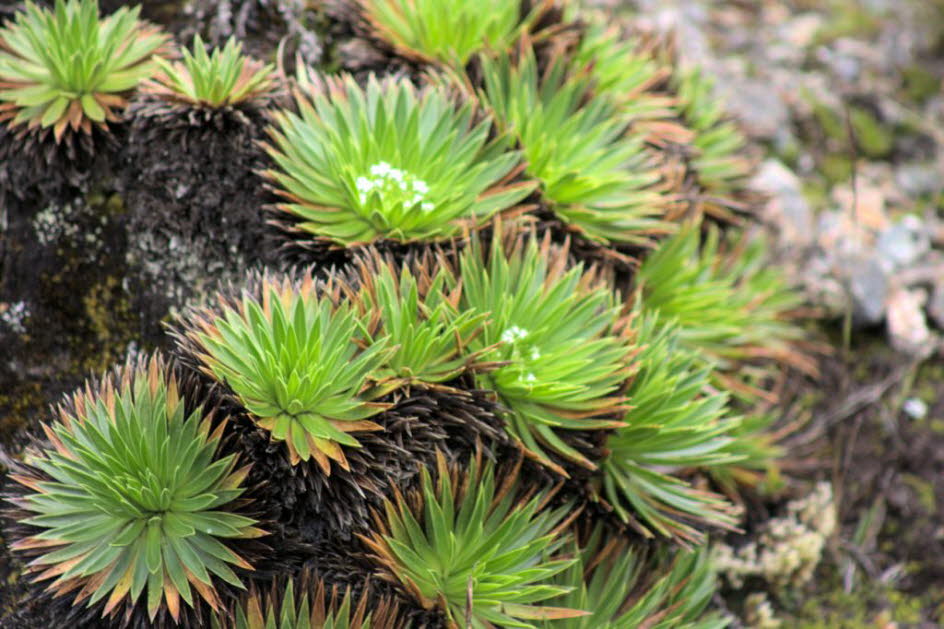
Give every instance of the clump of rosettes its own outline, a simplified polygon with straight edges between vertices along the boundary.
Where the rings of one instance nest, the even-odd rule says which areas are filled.
[[[238,466],[237,455],[222,456],[218,451],[226,421],[199,407],[188,413],[175,373],[158,357],[133,361],[98,383],[91,383],[60,406],[58,421],[43,426],[47,440],[28,448],[23,463],[14,465],[7,501],[15,507],[6,513],[11,550],[30,561],[24,578],[42,591],[31,605],[59,626],[81,626],[99,616],[115,627],[140,627],[152,622],[198,626],[209,610],[222,610],[221,592],[242,588],[244,576],[254,568],[236,550],[240,541],[263,536],[254,519],[240,513],[247,503],[241,497],[249,466]]]
[[[275,206],[276,223],[286,232],[288,243],[317,250],[350,248],[386,240],[401,244],[449,240],[483,227],[494,215],[520,210],[516,205],[530,193],[534,184],[515,180],[521,169],[519,153],[510,149],[506,137],[492,137],[491,121],[481,117],[470,101],[456,103],[457,96],[445,87],[430,87],[419,90],[406,81],[368,79],[363,88],[350,77],[320,77],[302,74],[295,95],[298,112],[277,111],[266,149],[276,165],[263,173],[284,202]]]
[[[714,367],[713,381],[741,398],[751,399],[764,394],[765,380],[771,372],[774,360],[813,375],[817,372],[815,362],[795,346],[803,334],[792,318],[802,302],[776,270],[764,267],[764,241],[758,237],[750,241],[743,235],[722,236],[717,228],[709,229],[705,238],[696,224],[685,224],[679,233],[666,240],[643,261],[634,280],[637,286],[641,311],[656,315],[666,322],[676,322],[681,345],[693,351],[697,361]]]
[[[501,132],[510,134],[520,142],[527,164],[526,174],[538,180],[542,199],[548,211],[570,231],[609,249],[650,244],[655,236],[672,230],[664,220],[668,198],[660,181],[661,175],[645,142],[645,135],[633,129],[633,117],[621,104],[606,96],[594,94],[594,78],[588,68],[571,66],[566,59],[555,59],[543,72],[531,43],[525,38],[514,55],[502,54],[481,59],[482,88],[478,92],[486,108],[492,113]]]
[[[368,522],[368,507],[389,494],[390,486],[408,483],[439,449],[455,453],[469,452],[480,442],[490,456],[507,443],[497,405],[488,392],[475,390],[470,374],[464,372],[465,358],[454,364],[457,338],[441,336],[464,328],[453,325],[451,305],[437,306],[451,297],[428,293],[431,268],[420,265],[412,274],[402,268],[383,277],[404,287],[416,286],[423,298],[415,312],[409,312],[411,291],[378,295],[366,283],[359,288],[337,277],[314,281],[309,274],[277,275],[252,273],[245,283],[227,290],[209,305],[184,312],[175,332],[182,361],[199,374],[207,397],[222,398],[222,406],[233,418],[239,446],[253,464],[250,481],[264,483],[262,499],[269,515],[313,542],[328,537],[345,539]],[[389,337],[426,339],[425,350],[396,347]],[[419,357],[412,379],[398,361]],[[418,326],[411,331],[398,317],[412,319]]]
[[[622,417],[624,424],[607,436],[597,482],[600,500],[614,511],[620,521],[646,536],[663,535],[690,546],[704,541],[704,528],[711,526],[732,528],[736,523],[735,508],[722,496],[695,486],[686,477],[693,470],[724,466],[743,457],[733,446],[732,436],[739,426],[737,419],[726,417],[728,397],[710,389],[711,368],[698,365],[696,353],[683,347],[677,328],[650,316],[635,319],[638,369],[627,392],[629,409]]]
[[[266,111],[280,93],[273,67],[243,55],[240,44],[233,39],[208,54],[200,37],[195,37],[192,50],[183,49],[181,61],[156,60],[160,68],[153,78],[145,81],[128,109],[130,132],[123,156],[123,186],[130,211],[129,228],[136,235],[129,243],[132,259],[140,265],[147,286],[146,305],[159,319],[170,305],[177,307],[199,290],[198,281],[235,279],[251,264],[272,262],[275,256],[259,243],[266,237],[266,227],[259,208],[265,201],[264,185],[255,173],[265,160],[260,146]]]

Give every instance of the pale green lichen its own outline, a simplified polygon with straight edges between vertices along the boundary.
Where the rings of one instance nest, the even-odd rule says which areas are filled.
[[[808,496],[788,503],[786,516],[769,520],[756,540],[737,549],[725,544],[716,544],[712,551],[714,562],[719,572],[732,588],[741,589],[748,578],[759,578],[776,587],[800,586],[808,582],[812,577],[828,539],[836,531],[837,517],[830,483],[822,482]]]
[[[765,593],[759,592],[750,595],[745,599],[744,608],[744,624],[752,629],[779,629],[783,626],[783,622],[775,616],[773,608]]]

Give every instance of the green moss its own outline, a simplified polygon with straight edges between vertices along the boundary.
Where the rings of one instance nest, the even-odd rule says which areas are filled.
[[[894,146],[894,134],[893,130],[879,121],[872,113],[865,109],[856,107],[852,107],[849,112],[850,123],[854,131],[857,147],[865,155],[873,159],[881,159],[887,157],[891,152]]]
[[[832,185],[849,180],[852,170],[852,161],[849,156],[838,154],[828,154],[823,157],[821,163],[821,169],[822,173]]]
[[[33,381],[27,381],[14,384],[7,390],[0,392],[0,443],[8,444],[19,431],[28,425],[36,411],[44,406],[45,402],[40,383]]]
[[[818,592],[805,600],[799,608],[783,614],[784,625],[798,629],[860,629],[864,627],[884,627],[893,622],[904,625],[932,622],[940,622],[943,618],[933,604],[944,594],[944,590],[933,591],[918,595],[912,595],[870,580],[852,592],[845,592],[838,576],[832,575],[822,579],[813,586]]]
[[[883,22],[880,17],[867,11],[860,2],[853,0],[834,0],[827,3],[827,18],[814,38],[813,46],[827,45],[840,38],[849,37],[868,39],[877,35]],[[816,8],[822,8],[822,3],[813,3]]]
[[[122,289],[120,277],[109,276],[91,288],[82,298],[92,346],[83,363],[83,370],[96,372],[101,371],[122,358],[126,351],[128,345],[136,336],[136,319],[129,300]]]
[[[841,116],[831,108],[822,102],[813,102],[813,112],[816,120],[825,135],[830,139],[835,140],[844,144],[848,142],[848,131]]]
[[[930,98],[941,91],[942,87],[942,79],[931,72],[922,65],[918,64],[905,68],[902,72],[905,93],[911,101],[922,104]]]

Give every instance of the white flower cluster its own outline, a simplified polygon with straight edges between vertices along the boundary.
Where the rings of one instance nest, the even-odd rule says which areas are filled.
[[[383,199],[395,202],[401,202],[405,205],[411,207],[419,206],[423,212],[431,212],[434,204],[424,200],[429,190],[428,184],[409,172],[393,167],[389,163],[382,161],[369,167],[371,177],[359,176],[355,182],[360,202],[366,203],[371,193],[376,191]]]
[[[517,341],[523,340],[527,337],[529,333],[527,330],[523,329],[516,325],[513,325],[504,331],[501,336],[501,341],[505,343],[513,343]]]
[[[503,332],[501,336],[501,341],[512,346],[512,358],[518,360],[522,360],[522,349],[520,342],[523,342],[529,335],[529,331],[516,325],[512,325]],[[528,349],[527,355],[533,360],[540,358],[541,354],[538,348],[533,346]],[[537,378],[533,373],[527,373],[520,381],[530,383],[536,382]]]

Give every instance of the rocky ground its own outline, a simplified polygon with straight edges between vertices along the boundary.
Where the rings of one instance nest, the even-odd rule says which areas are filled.
[[[754,185],[770,195],[763,218],[778,245],[777,258],[807,296],[820,321],[817,331],[825,343],[818,382],[795,378],[781,394],[789,415],[804,426],[790,437],[785,468],[791,478],[811,482],[808,501],[779,506],[774,518],[731,547],[719,544],[719,555],[727,567],[725,603],[746,627],[944,627],[944,362],[941,339],[944,323],[944,3],[939,0],[795,0],[785,1],[639,0],[626,9],[646,28],[674,33],[684,60],[706,66],[718,78],[717,90],[752,138],[760,162]],[[807,516],[831,501],[837,507],[838,523]]]

